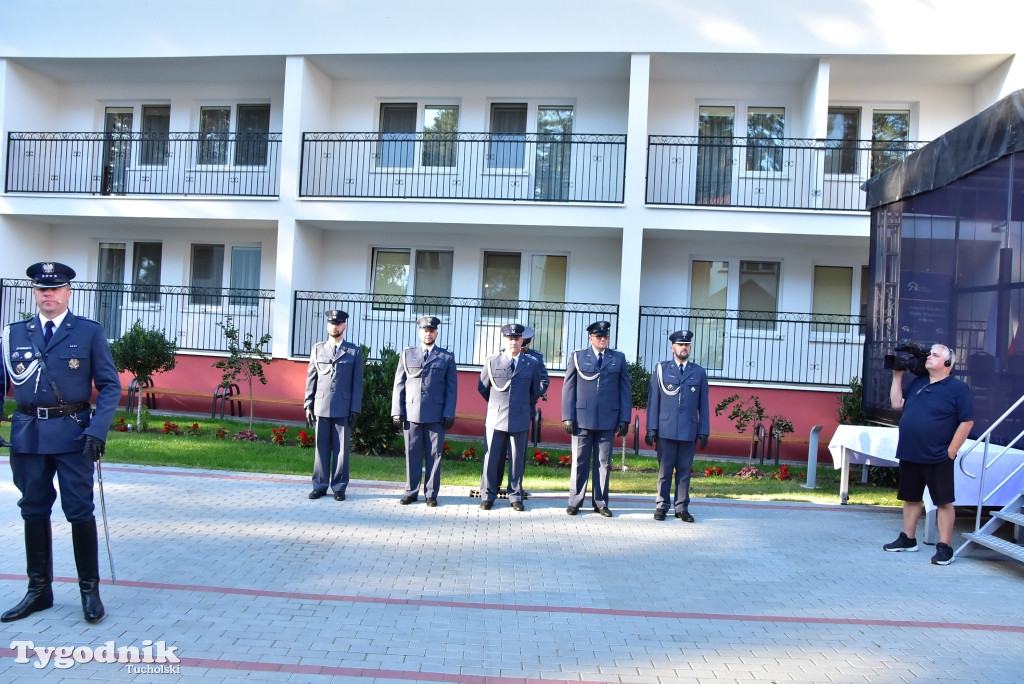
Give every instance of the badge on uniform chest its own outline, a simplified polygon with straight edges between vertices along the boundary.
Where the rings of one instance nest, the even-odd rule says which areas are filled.
[[[80,364],[79,359],[73,358],[68,361],[68,367],[72,370],[76,370],[80,368]]]

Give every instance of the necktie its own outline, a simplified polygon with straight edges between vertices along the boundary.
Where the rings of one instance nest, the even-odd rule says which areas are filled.
[[[514,374],[516,365],[516,361],[514,358],[510,360],[510,374]]]
[[[682,365],[684,364],[677,364],[680,375],[682,374],[684,366]]]
[[[425,348],[423,354],[423,362],[425,363],[428,359],[430,354],[430,350],[429,348]]]
[[[53,321],[48,320],[44,326],[44,330],[43,334],[44,338],[44,342],[48,345],[53,335],[54,329],[54,325]]]
[[[597,360],[597,366],[600,370],[603,364],[603,352],[599,352]]]

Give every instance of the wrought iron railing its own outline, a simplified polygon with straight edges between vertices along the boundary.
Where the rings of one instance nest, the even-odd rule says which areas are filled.
[[[6,192],[112,195],[180,195],[277,197],[279,192],[281,133],[244,134],[235,132],[219,133],[182,132],[159,133],[47,132],[11,132],[8,137]]]
[[[531,202],[564,202],[619,203],[623,202],[626,135],[546,134],[503,135],[484,133],[409,133],[319,132],[303,134],[300,196],[311,197],[477,200],[505,200]]]
[[[415,320],[421,315],[434,315],[441,319],[438,344],[452,351],[461,366],[482,366],[485,359],[502,348],[501,327],[510,321],[532,326],[536,332],[532,347],[544,353],[546,366],[552,371],[565,371],[568,353],[587,344],[587,326],[598,320],[611,321],[614,331],[618,321],[618,306],[609,304],[380,295],[356,293],[297,291],[295,295],[292,347],[292,356],[308,356],[313,344],[325,338],[324,310],[341,309],[349,314],[346,340],[369,347],[371,357],[378,358],[383,347],[399,350],[418,342]]]
[[[649,137],[646,202],[650,204],[851,211],[865,211],[865,193],[860,187],[864,181],[903,159],[926,143],[911,141],[849,141],[788,138],[774,139],[653,135]]]
[[[709,379],[741,382],[847,386],[852,378],[862,376],[863,330],[861,316],[641,306],[640,311],[638,354],[648,371],[672,354],[667,336],[676,330],[685,329],[694,332],[692,359],[707,370]]]
[[[137,321],[146,329],[160,330],[183,351],[227,352],[228,346],[222,325],[229,315],[243,342],[249,333],[255,342],[272,330],[274,290],[225,288],[154,286],[76,281],[71,284],[72,294],[69,308],[77,314],[99,321],[104,327],[108,339],[117,339]],[[5,324],[37,314],[30,280],[0,279],[0,320]],[[269,343],[263,350],[270,352]]]

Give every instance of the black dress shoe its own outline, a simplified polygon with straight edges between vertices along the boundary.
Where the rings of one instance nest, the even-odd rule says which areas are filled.
[[[489,501],[485,500],[480,502],[480,506],[479,504],[480,509],[485,510],[492,510],[491,509],[493,505],[493,501]]]
[[[327,493],[316,490],[314,490],[309,493],[308,498],[312,500],[318,499],[324,496]]]
[[[436,498],[427,498],[426,501],[426,506],[429,507],[437,507],[438,503]]]
[[[579,508],[578,506],[571,506],[571,505],[566,508],[566,512],[568,515],[573,516],[577,515]]]
[[[662,521],[666,520],[666,511],[658,509],[654,513],[654,519],[658,521]]]
[[[675,513],[675,517],[680,519],[685,522],[692,523],[694,522],[694,518],[687,510],[683,510],[683,511]]]
[[[335,492],[334,497],[335,501],[345,501],[346,499],[346,494],[343,492]]]
[[[403,496],[400,500],[400,505],[408,505],[416,501],[417,501],[417,497],[413,496]]]
[[[613,517],[613,514],[608,507],[603,507],[599,508],[595,508],[595,511],[599,513],[603,517]]]
[[[522,502],[517,501],[512,503],[512,508],[516,511],[521,512],[525,510],[525,508]]]

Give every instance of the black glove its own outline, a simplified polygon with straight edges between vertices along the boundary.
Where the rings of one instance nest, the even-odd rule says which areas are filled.
[[[456,419],[452,417],[447,417],[449,418],[444,418],[443,424],[445,430],[450,430],[453,426]]]
[[[563,420],[563,426],[566,432],[571,435],[576,435],[578,431],[577,425],[576,421],[572,420]]]
[[[9,447],[11,446],[9,442],[7,442],[1,435],[0,438],[0,448]]]
[[[313,427],[317,421],[312,408],[309,407],[305,409],[306,423],[308,427]]]
[[[105,443],[104,441],[92,436],[86,436],[83,450],[83,454],[88,457],[94,462],[100,461],[105,451]]]
[[[360,414],[356,412],[351,412],[349,415],[349,427],[354,428],[358,423]]]
[[[701,451],[705,450],[707,446],[709,435],[705,434],[700,434],[702,435],[698,435],[699,447]]]
[[[657,439],[658,430],[647,430],[644,440],[646,445],[650,447],[654,447]]]
[[[615,435],[621,437],[625,436],[628,432],[629,428],[629,424],[626,420],[618,423],[615,430]]]
[[[400,415],[393,415],[391,418],[393,426],[398,429],[404,429],[404,421]]]

